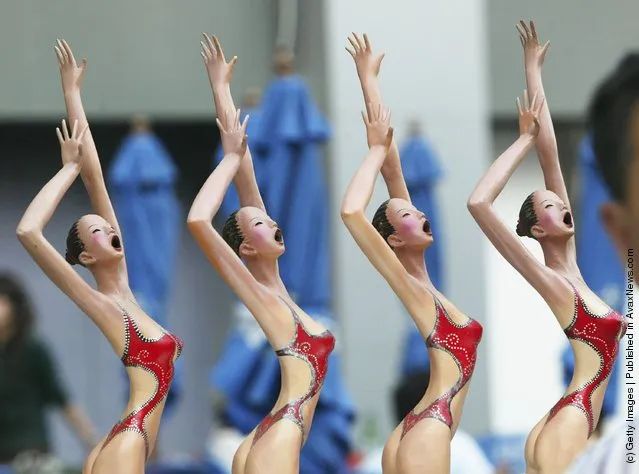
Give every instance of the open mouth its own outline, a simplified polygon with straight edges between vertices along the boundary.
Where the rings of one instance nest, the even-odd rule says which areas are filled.
[[[117,250],[122,250],[121,241],[118,235],[113,235],[111,242],[112,247]]]
[[[428,234],[432,234],[431,227],[431,225],[428,219],[426,219],[423,225],[423,231]]]
[[[280,229],[277,229],[275,233],[274,238],[278,243],[283,243],[283,235]]]
[[[564,215],[563,221],[567,226],[572,228],[573,227],[573,223],[571,214],[572,213],[568,212]]]

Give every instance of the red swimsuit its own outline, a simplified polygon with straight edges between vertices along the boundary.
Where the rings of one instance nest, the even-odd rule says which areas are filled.
[[[586,343],[596,352],[600,359],[601,365],[593,378],[571,393],[560,399],[550,411],[546,423],[552,419],[562,408],[569,406],[575,407],[583,411],[587,419],[589,428],[589,438],[596,427],[594,422],[595,418],[591,400],[593,392],[608,378],[614,366],[619,347],[619,341],[624,337],[627,327],[627,323],[622,315],[612,310],[603,315],[595,315],[588,310],[581,296],[575,287],[569,282],[573,289],[575,296],[575,311],[572,322],[564,331],[568,338]]]
[[[462,325],[454,323],[438,299],[433,295],[437,314],[434,328],[426,340],[427,347],[445,351],[452,357],[459,369],[460,376],[456,383],[446,392],[421,412],[416,414],[413,409],[404,420],[402,434],[402,438],[420,421],[427,418],[438,419],[450,428],[453,423],[451,404],[454,397],[468,382],[473,373],[476,362],[477,349],[482,337],[483,329],[480,323],[471,319]]]
[[[180,355],[183,345],[180,339],[166,332],[159,339],[150,339],[143,336],[135,323],[125,310],[122,308],[125,325],[125,348],[121,359],[126,367],[137,367],[145,370],[153,375],[157,383],[156,390],[144,404],[133,411],[115,425],[103,443],[102,449],[118,434],[128,431],[139,433],[145,441],[146,454],[147,458],[149,454],[149,443],[147,434],[144,426],[146,417],[152,413],[166,396],[170,388],[174,373],[174,360]]]
[[[277,411],[266,416],[256,429],[253,440],[253,445],[277,422],[283,419],[287,419],[298,425],[302,431],[304,443],[306,435],[303,423],[303,415],[302,411],[305,404],[320,391],[326,375],[328,366],[328,359],[335,346],[335,337],[327,330],[318,335],[308,334],[301,320],[293,308],[285,302],[291,310],[295,324],[295,334],[290,343],[284,348],[276,351],[277,357],[290,356],[298,358],[310,365],[312,379],[308,391],[302,396],[288,403]]]

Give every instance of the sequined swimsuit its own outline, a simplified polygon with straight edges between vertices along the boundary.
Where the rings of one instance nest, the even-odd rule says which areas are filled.
[[[627,327],[624,316],[612,310],[603,315],[595,315],[588,310],[581,296],[573,284],[569,282],[573,290],[575,299],[574,308],[574,314],[571,323],[564,331],[569,339],[583,342],[595,350],[600,359],[600,367],[593,378],[572,392],[562,397],[550,411],[546,423],[552,419],[562,408],[569,406],[577,407],[585,414],[588,424],[590,437],[596,427],[594,421],[595,417],[592,405],[592,396],[594,392],[609,376],[613,368],[619,349],[619,341],[624,337]]]
[[[145,427],[145,420],[158,406],[167,395],[174,375],[174,361],[181,353],[183,346],[182,340],[166,332],[158,339],[150,339],[143,336],[134,321],[126,311],[121,307],[125,325],[125,348],[121,359],[125,367],[135,367],[140,368],[152,374],[157,383],[156,391],[143,404],[117,423],[112,429],[103,444],[102,449],[118,434],[129,431],[138,433],[144,438],[147,458],[149,454],[149,442]]]
[[[467,384],[473,373],[476,362],[477,349],[482,337],[483,329],[480,323],[471,319],[462,325],[454,323],[437,297],[433,294],[436,310],[436,317],[435,326],[426,340],[427,347],[445,351],[452,357],[460,372],[460,377],[452,387],[422,411],[416,414],[413,409],[404,420],[402,434],[402,438],[420,421],[427,418],[433,418],[441,421],[450,428],[453,423],[451,404],[454,397]]]
[[[290,343],[285,348],[274,351],[278,357],[289,356],[295,357],[304,361],[310,366],[312,379],[308,391],[302,396],[288,403],[277,411],[266,416],[256,429],[253,440],[253,445],[276,423],[283,419],[287,419],[298,425],[302,432],[304,442],[307,435],[304,428],[303,419],[303,406],[320,391],[326,375],[328,366],[328,359],[335,346],[335,337],[327,330],[318,335],[308,334],[300,318],[292,307],[283,300],[290,309],[295,323],[295,333]]]

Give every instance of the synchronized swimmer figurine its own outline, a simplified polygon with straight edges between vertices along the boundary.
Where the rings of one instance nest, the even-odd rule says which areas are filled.
[[[570,341],[575,357],[575,371],[565,394],[532,430],[526,443],[525,454],[528,474],[562,473],[583,449],[598,423],[608,379],[617,356],[620,340],[627,330],[624,316],[613,311],[588,288],[577,265],[573,217],[559,161],[554,131],[541,80],[541,68],[548,45],[539,45],[534,23],[527,25],[522,21],[518,27],[525,53],[528,90],[525,95],[523,107],[518,99],[520,137],[493,164],[479,182],[468,201],[468,208],[482,230],[500,253],[533,287],[547,303]],[[533,192],[525,200],[521,208],[515,234],[496,214],[493,204],[518,166],[535,144],[547,189]],[[541,246],[545,263],[539,262],[522,243],[517,235],[537,240]]]
[[[343,221],[364,254],[386,280],[405,306],[424,338],[430,354],[430,383],[422,400],[390,435],[383,452],[383,469],[385,474],[413,474],[442,473],[450,471],[450,442],[458,426],[476,361],[477,349],[483,330],[479,323],[467,317],[438,291],[430,281],[423,254],[433,242],[430,224],[426,216],[413,206],[402,174],[399,155],[390,126],[390,113],[383,110],[377,77],[383,56],[374,56],[367,35],[361,39],[354,34],[349,40],[352,48],[347,48],[355,62],[368,112],[364,116],[367,133],[369,152],[346,190],[341,211]],[[371,223],[366,219],[365,212],[373,193],[375,182],[381,170],[391,198],[379,206]]]
[[[207,180],[193,203],[188,218],[188,226],[199,245],[212,264],[256,319],[273,349],[279,357],[282,374],[280,395],[272,411],[248,436],[234,455],[232,474],[297,474],[299,470],[300,451],[308,436],[314,412],[328,368],[328,359],[336,341],[331,333],[303,312],[295,303],[284,286],[278,270],[278,258],[284,253],[285,247],[282,232],[267,214],[256,182],[245,132],[248,117],[240,125],[240,111],[236,113],[230,90],[230,82],[236,58],[227,63],[218,38],[205,36],[202,53],[213,91],[225,156]],[[241,208],[229,216],[220,235],[212,226],[212,222],[234,177]]]
[[[84,467],[83,474],[143,474],[146,461],[154,448],[165,400],[173,378],[174,364],[182,349],[182,342],[162,328],[139,307],[129,286],[122,238],[118,223],[106,189],[97,151],[91,135],[83,108],[80,91],[87,61],[78,66],[69,45],[64,41],[58,41],[56,48],[68,116],[73,126],[70,136],[65,121],[57,132],[62,152],[62,168],[42,189],[28,207],[17,228],[18,239],[47,276],[98,326],[126,367],[131,387],[129,400],[122,417],[109,433],[90,453]],[[72,225],[67,238],[66,258],[62,257],[43,235],[43,231],[64,195],[80,174],[96,213],[83,216]],[[88,285],[71,266],[76,264],[88,268],[97,282],[97,290]]]

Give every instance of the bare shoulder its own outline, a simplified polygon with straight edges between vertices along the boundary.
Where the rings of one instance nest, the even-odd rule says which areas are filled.
[[[123,310],[115,301],[99,291],[93,290],[94,301],[89,310],[87,310],[88,315],[105,335],[112,343],[123,333],[123,327],[124,315]]]
[[[542,269],[541,276],[542,274],[543,284],[535,284],[537,281],[530,281],[560,322],[565,327],[563,321],[567,319],[571,321],[575,306],[575,289],[572,283],[566,278],[553,269],[545,265],[541,265]]]
[[[410,274],[408,276],[407,283],[410,287],[410,297],[407,301],[402,300],[406,309],[419,327],[422,321],[427,324],[426,322],[430,321],[434,322],[433,318],[435,313],[436,305],[435,299],[433,293],[429,290],[420,282]]]

